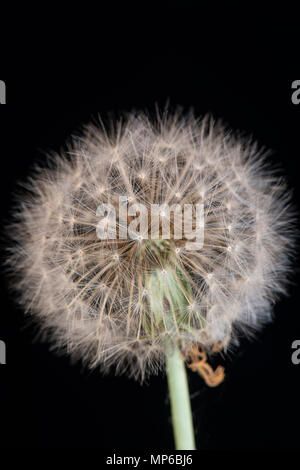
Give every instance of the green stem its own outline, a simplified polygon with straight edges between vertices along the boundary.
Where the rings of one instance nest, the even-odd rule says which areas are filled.
[[[185,365],[180,352],[179,349],[176,347],[167,350],[166,359],[168,384],[169,390],[173,427],[176,450],[195,450],[195,442],[193,424],[191,407],[189,393],[186,370]]]

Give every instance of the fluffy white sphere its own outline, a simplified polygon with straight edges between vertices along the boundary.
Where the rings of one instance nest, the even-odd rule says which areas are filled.
[[[68,152],[54,157],[50,168],[38,169],[28,185],[28,195],[22,199],[10,231],[15,243],[9,257],[14,283],[20,295],[20,301],[51,337],[56,348],[63,348],[92,367],[100,366],[104,371],[114,364],[118,372],[126,371],[139,378],[156,371],[164,364],[164,348],[166,341],[177,343],[183,351],[188,351],[197,343],[209,348],[220,343],[226,348],[241,333],[250,334],[270,319],[272,304],[277,294],[283,291],[291,248],[291,213],[285,185],[266,165],[266,159],[253,141],[236,136],[207,117],[198,121],[192,114],[158,117],[154,123],[142,114],[130,116],[109,135],[100,126],[88,125],[80,137],[74,137]],[[100,240],[96,233],[98,221],[97,208],[101,203],[110,203],[117,208],[119,196],[127,196],[132,203],[142,203],[150,210],[151,204],[204,204],[204,243],[201,250],[187,250],[185,239],[176,239],[174,234],[175,218],[169,240],[151,240],[146,232],[130,239]]]

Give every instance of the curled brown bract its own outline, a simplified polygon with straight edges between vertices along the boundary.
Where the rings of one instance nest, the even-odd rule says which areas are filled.
[[[215,387],[222,383],[225,377],[225,372],[224,367],[220,365],[214,370],[211,365],[207,361],[207,354],[205,349],[202,345],[198,345],[191,349],[186,356],[187,364],[190,369],[195,372],[198,372],[204,380],[207,385],[211,387]],[[220,350],[220,345],[215,345],[212,349],[213,352],[216,352]]]

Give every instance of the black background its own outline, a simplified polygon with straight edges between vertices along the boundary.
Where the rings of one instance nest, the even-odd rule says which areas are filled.
[[[154,109],[155,102],[162,108],[169,99],[171,106],[181,105],[186,109],[192,106],[198,116],[210,112],[230,125],[252,135],[264,146],[273,150],[271,160],[280,165],[294,191],[294,203],[299,206],[298,164],[300,153],[300,107],[291,103],[291,83],[300,76],[282,77],[276,69],[249,66],[248,59],[232,68],[223,65],[213,68],[192,51],[168,47],[159,52],[153,47],[149,52],[133,57],[125,51],[118,58],[102,56],[101,61],[74,70],[71,66],[29,69],[21,68],[15,73],[0,69],[7,86],[7,105],[0,107],[1,132],[1,218],[5,227],[12,205],[12,195],[17,181],[25,179],[35,161],[43,162],[47,150],[59,150],[70,135],[99,113],[105,118],[109,112],[129,111],[133,109]],[[86,448],[111,449],[173,449],[173,442],[165,376],[153,377],[143,386],[125,377],[101,376],[97,371],[89,372],[76,365],[71,365],[68,358],[54,356],[48,349],[48,345],[34,342],[34,332],[26,326],[26,320],[8,293],[4,274],[1,292],[0,339],[5,341],[7,348],[7,365],[0,365],[1,437],[0,446],[12,448]],[[217,388],[209,389],[197,375],[190,373],[189,378],[198,449],[296,449],[300,447],[299,419],[300,367],[291,363],[292,342],[300,337],[300,303],[298,262],[295,258],[295,273],[288,297],[281,300],[275,307],[274,322],[257,335],[256,342],[242,341],[239,349],[228,357],[219,360],[226,366],[226,381]]]

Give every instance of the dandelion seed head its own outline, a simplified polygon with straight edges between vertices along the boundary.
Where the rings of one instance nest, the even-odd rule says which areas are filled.
[[[197,119],[191,114],[184,116],[177,113],[158,117],[154,122],[142,114],[132,114],[110,135],[99,126],[89,124],[80,138],[73,139],[71,152],[55,157],[52,168],[38,169],[28,184],[28,196],[22,199],[9,230],[14,243],[10,249],[9,260],[12,282],[19,295],[20,302],[38,321],[44,332],[48,332],[55,346],[82,360],[91,368],[98,367],[105,371],[114,366],[117,373],[126,372],[139,379],[164,368],[164,349],[166,341],[171,341],[187,349],[198,343],[210,347],[221,341],[225,347],[236,341],[241,334],[250,335],[271,319],[272,306],[277,296],[285,291],[283,279],[287,278],[293,246],[292,228],[293,224],[288,192],[282,179],[278,180],[255,143],[230,133],[220,124],[209,118]],[[130,238],[112,238],[108,228],[110,214],[106,214],[107,238],[103,240],[97,237],[97,206],[110,202],[117,210],[119,196],[127,197],[126,204],[143,203],[148,209],[154,204],[161,206],[160,215],[165,219],[168,214],[165,207],[183,199],[185,204],[204,203],[204,242],[201,250],[184,249],[185,238],[175,238],[176,217],[170,228],[170,237],[152,240],[149,234],[137,227],[131,230],[137,236]],[[116,230],[118,235],[124,227],[118,218]],[[135,218],[128,216],[129,224]]]

